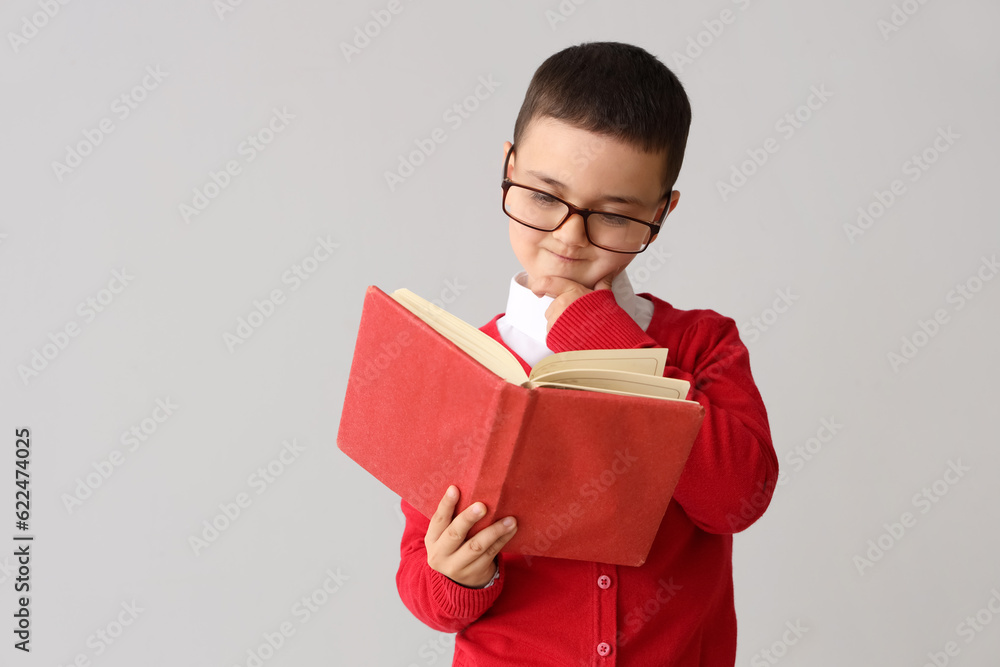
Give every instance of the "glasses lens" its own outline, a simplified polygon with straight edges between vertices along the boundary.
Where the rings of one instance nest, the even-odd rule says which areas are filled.
[[[651,232],[649,227],[633,220],[619,216],[607,214],[591,214],[588,218],[588,232],[593,243],[606,249],[630,252],[642,250],[648,242]]]
[[[538,229],[551,231],[558,227],[567,215],[568,209],[564,203],[545,193],[512,184],[508,187],[503,209],[507,215],[524,224]],[[645,249],[652,232],[649,227],[636,221],[616,215],[603,213],[595,213],[588,216],[587,223],[589,237],[594,244],[608,250],[624,252],[637,252]]]
[[[505,202],[505,211],[508,215],[521,222],[533,227],[545,230],[555,229],[566,216],[568,209],[565,204],[547,194],[514,185],[510,185]]]

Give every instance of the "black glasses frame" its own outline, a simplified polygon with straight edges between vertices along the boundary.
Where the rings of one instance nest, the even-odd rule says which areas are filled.
[[[650,239],[658,233],[670,209],[670,200],[673,190],[666,192],[667,203],[658,221],[651,222],[620,214],[577,207],[569,202],[545,190],[515,182],[507,177],[507,170],[510,157],[514,150],[513,143],[507,154],[503,169],[503,177],[501,186],[503,191],[502,202],[502,210],[509,217],[519,223],[533,229],[541,231],[552,232],[559,228],[574,214],[578,214],[583,218],[585,231],[589,242],[593,245],[608,251],[623,254],[639,254],[649,247],[652,241],[646,243],[644,247],[637,251],[627,251],[611,249],[594,242],[590,237],[588,219],[590,214],[612,215],[642,224],[650,228]],[[506,199],[510,186],[516,186],[544,194],[563,204],[568,208],[568,212],[561,222],[552,229],[539,228],[529,224],[511,215],[506,209]]]

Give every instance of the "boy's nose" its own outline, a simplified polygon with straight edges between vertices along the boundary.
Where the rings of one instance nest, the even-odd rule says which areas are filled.
[[[583,246],[588,244],[584,220],[581,215],[575,213],[565,220],[561,226],[552,232],[563,245],[570,246]]]

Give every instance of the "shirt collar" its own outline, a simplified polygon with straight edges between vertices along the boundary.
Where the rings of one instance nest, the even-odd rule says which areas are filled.
[[[549,305],[554,299],[548,295],[538,297],[520,281],[526,281],[527,273],[523,270],[511,277],[507,307],[503,318],[506,324],[514,328],[543,345],[546,341],[547,327],[545,312]],[[618,305],[645,331],[651,320],[653,305],[650,300],[636,295],[626,272],[622,271],[614,278],[611,289]]]

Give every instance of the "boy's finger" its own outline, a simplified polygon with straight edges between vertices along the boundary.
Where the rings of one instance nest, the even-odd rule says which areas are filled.
[[[613,282],[617,275],[624,270],[624,267],[618,266],[605,276],[600,279],[595,286],[595,289],[612,289]]]
[[[451,523],[453,518],[455,505],[457,504],[459,496],[459,491],[454,485],[450,485],[441,500],[435,512],[431,517],[428,529],[425,538],[425,546],[434,543]],[[449,496],[452,492],[455,496]]]
[[[501,520],[479,532],[465,544],[469,552],[469,563],[473,563],[477,560],[482,559],[491,560],[516,533],[517,524],[514,520],[509,528]]]
[[[437,538],[437,542],[446,547],[446,553],[451,554],[459,550],[465,541],[470,528],[485,515],[486,511],[485,505],[481,502],[475,502],[456,516]]]
[[[546,275],[538,280],[538,282],[528,286],[537,296],[546,295],[556,298],[567,292],[580,291],[586,292],[590,290],[581,284],[565,277],[550,275]]]

